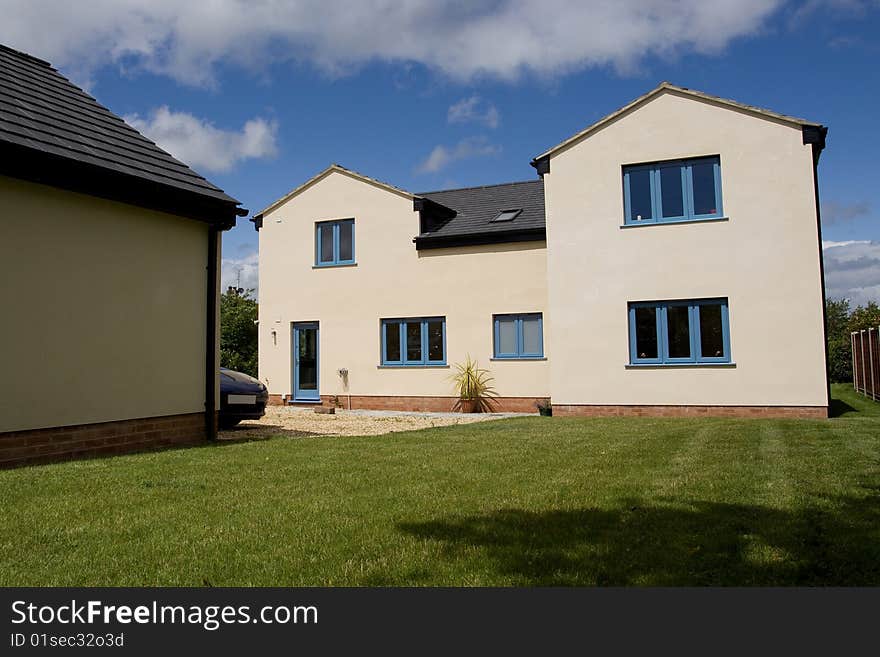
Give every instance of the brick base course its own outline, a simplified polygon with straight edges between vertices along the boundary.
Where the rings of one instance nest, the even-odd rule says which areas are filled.
[[[828,408],[823,406],[714,406],[612,405],[569,405],[553,404],[553,415],[559,417],[601,417],[624,416],[667,417],[725,417],[748,418],[828,419]]]
[[[600,405],[578,404],[553,404],[553,415],[559,417],[599,417],[622,416],[671,417],[712,417],[826,419],[828,415],[828,407],[818,406],[717,406],[695,405]],[[429,412],[447,412],[451,410],[455,401],[455,397],[383,396],[351,395],[351,409],[416,411]],[[537,413],[536,403],[548,399],[533,397],[503,397],[498,399],[498,412],[516,412]],[[321,397],[323,405],[336,405],[348,409],[349,399],[346,395],[333,396],[325,395]],[[270,395],[269,404],[311,407],[316,404],[290,402],[288,395]]]
[[[207,441],[205,413],[187,414],[28,430],[0,433],[0,468],[149,450],[202,443]]]
[[[453,397],[357,395],[321,395],[322,405],[335,405],[343,409],[364,410],[389,410],[427,412],[447,412],[452,411],[457,398]],[[537,413],[536,402],[547,401],[547,398],[533,397],[499,397],[495,403],[495,410],[499,412],[522,413]],[[270,395],[268,404],[313,407],[316,403],[304,403],[290,402],[288,395]]]

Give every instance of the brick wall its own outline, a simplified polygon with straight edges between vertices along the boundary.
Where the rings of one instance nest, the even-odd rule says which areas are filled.
[[[350,397],[346,395],[323,395],[321,399],[323,405],[336,405],[345,409],[349,409],[349,399],[352,410],[389,410],[431,412],[451,412],[457,398],[453,397],[404,396],[376,396],[354,395]],[[501,397],[496,400],[496,412],[527,413],[537,413],[536,402],[541,401],[547,401],[547,398],[525,397]],[[270,395],[268,405],[280,405],[287,404],[289,400],[287,395]],[[312,406],[315,404],[301,403],[302,406]],[[300,405],[293,401],[291,405]]]
[[[634,416],[659,417],[715,417],[823,419],[828,417],[827,407],[796,406],[670,406],[648,405],[563,405],[553,404],[553,416],[584,417]]]
[[[201,443],[207,440],[204,412],[188,414],[29,430],[0,433],[0,468],[81,458],[117,454]]]
[[[553,404],[553,416],[586,417],[632,416],[669,417],[711,417],[823,419],[828,417],[827,407],[798,406],[714,406],[608,405],[569,405]],[[455,397],[381,396],[368,396],[352,395],[351,400],[351,409],[416,411],[429,412],[451,412]],[[508,412],[537,413],[536,403],[548,398],[518,397],[498,398],[497,412]],[[346,395],[332,396],[326,395],[321,398],[324,405],[336,405],[346,410],[350,400]],[[289,403],[288,395],[270,395],[269,405],[284,405]],[[290,405],[307,407],[315,404],[294,402]]]

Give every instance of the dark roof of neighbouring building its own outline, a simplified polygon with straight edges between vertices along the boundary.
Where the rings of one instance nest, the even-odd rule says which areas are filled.
[[[235,199],[156,145],[63,76],[47,62],[0,44],[0,173],[157,209],[212,222],[224,222],[246,213]]]
[[[424,248],[546,239],[543,178],[538,180],[418,193],[415,197],[427,199],[455,212],[455,216],[441,218],[422,227],[422,231],[416,239],[417,247]],[[522,210],[512,221],[492,222],[502,212],[507,210]]]

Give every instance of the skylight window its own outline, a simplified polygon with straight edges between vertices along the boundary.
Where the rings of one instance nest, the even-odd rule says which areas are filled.
[[[522,211],[522,209],[510,209],[501,211],[495,218],[491,220],[493,223],[500,222],[506,222],[511,221],[517,217]]]

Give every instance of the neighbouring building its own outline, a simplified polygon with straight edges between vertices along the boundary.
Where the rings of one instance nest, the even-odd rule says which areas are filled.
[[[42,60],[0,45],[0,289],[5,311],[0,326],[0,466],[203,441],[215,435],[218,388],[218,315],[220,234],[246,213],[236,201],[137,132]]]
[[[532,160],[538,180],[415,194],[334,165],[270,205],[252,220],[259,231],[259,370],[275,404],[339,403],[350,408],[449,410],[454,402],[449,367],[470,356],[492,372],[501,410],[533,411],[538,400],[552,400],[555,415],[647,414],[827,417],[828,402],[824,329],[823,280],[816,169],[828,129],[821,125],[665,83]]]

